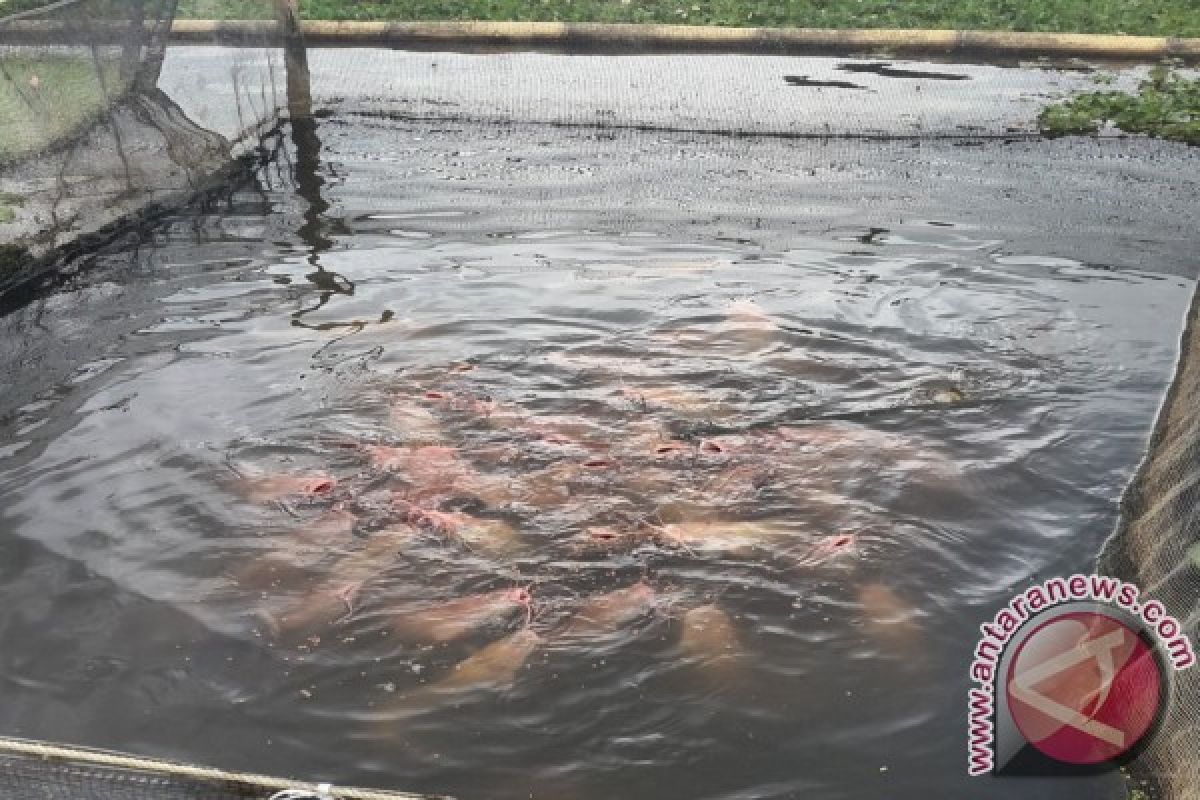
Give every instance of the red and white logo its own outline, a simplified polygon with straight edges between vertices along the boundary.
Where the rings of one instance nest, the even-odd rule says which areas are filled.
[[[1096,764],[1114,759],[1131,750],[1150,730],[1158,716],[1163,699],[1164,676],[1151,646],[1134,630],[1107,614],[1089,611],[1075,611],[1053,617],[1036,628],[1020,644],[1002,681],[1012,720],[1026,741],[1045,755],[1060,762],[1081,765]]]

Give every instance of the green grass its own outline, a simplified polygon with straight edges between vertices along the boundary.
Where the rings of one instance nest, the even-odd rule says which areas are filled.
[[[14,209],[24,205],[24,198],[19,195],[5,192],[0,192],[0,223],[7,223],[12,222],[15,217],[15,213]]]
[[[42,19],[67,19],[76,20],[88,16],[108,18],[128,16],[129,4],[126,0],[82,0],[75,5],[64,9],[47,12]],[[53,0],[0,0],[0,17],[48,6],[52,4]],[[146,5],[148,15],[153,9],[153,4]]]
[[[1200,36],[1200,15],[1195,0],[917,0],[910,2],[888,0],[560,0],[301,0],[301,14],[308,19],[388,20],[484,20],[669,23],[701,25],[902,28],[939,28],[1143,34],[1147,35]],[[181,0],[179,15],[201,18],[247,18],[271,16],[271,3],[260,0]]]
[[[1082,94],[1048,107],[1041,112],[1039,123],[1043,133],[1052,136],[1096,133],[1104,124],[1111,123],[1123,131],[1139,133],[1200,146],[1200,79],[1189,79],[1179,75],[1165,65],[1154,68],[1148,79],[1141,84],[1136,94],[1114,91],[1099,91]]]
[[[100,75],[93,60],[84,57],[14,55],[0,55],[0,162],[37,152],[72,133],[107,107],[108,99],[117,97],[123,90],[117,63],[102,62]],[[36,89],[30,81],[37,75]]]

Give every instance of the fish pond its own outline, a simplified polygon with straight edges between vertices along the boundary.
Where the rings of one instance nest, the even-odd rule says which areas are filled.
[[[344,115],[281,136],[238,185],[74,260],[58,278],[9,296],[0,323],[0,726],[3,732],[275,773],[473,798],[727,798],[1124,797],[1120,778],[972,782],[966,777],[965,692],[978,624],[1030,582],[1088,567],[1106,536],[1170,376],[1192,282],[1157,266],[1071,259],[1069,225],[1057,253],[1027,240],[1025,227],[953,203],[953,186],[907,197],[899,174],[954,169],[950,145],[868,145],[896,171],[889,184],[848,167],[849,145],[799,141],[734,142],[700,135],[501,129]]]

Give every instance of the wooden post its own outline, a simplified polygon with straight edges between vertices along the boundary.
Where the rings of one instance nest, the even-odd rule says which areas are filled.
[[[300,27],[299,0],[274,0],[285,59],[288,112],[292,121],[312,118],[311,85],[306,50]]]

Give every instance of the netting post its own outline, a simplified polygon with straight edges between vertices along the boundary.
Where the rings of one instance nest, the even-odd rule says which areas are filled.
[[[274,0],[285,59],[288,109],[292,121],[310,118],[312,114],[310,79],[305,45],[300,27],[298,0]]]
[[[156,87],[160,76],[172,25],[179,0],[160,0],[155,16],[154,24],[149,32],[143,32],[143,37],[146,42],[146,50],[140,67],[137,71],[134,84],[135,88],[141,91],[147,91]]]

